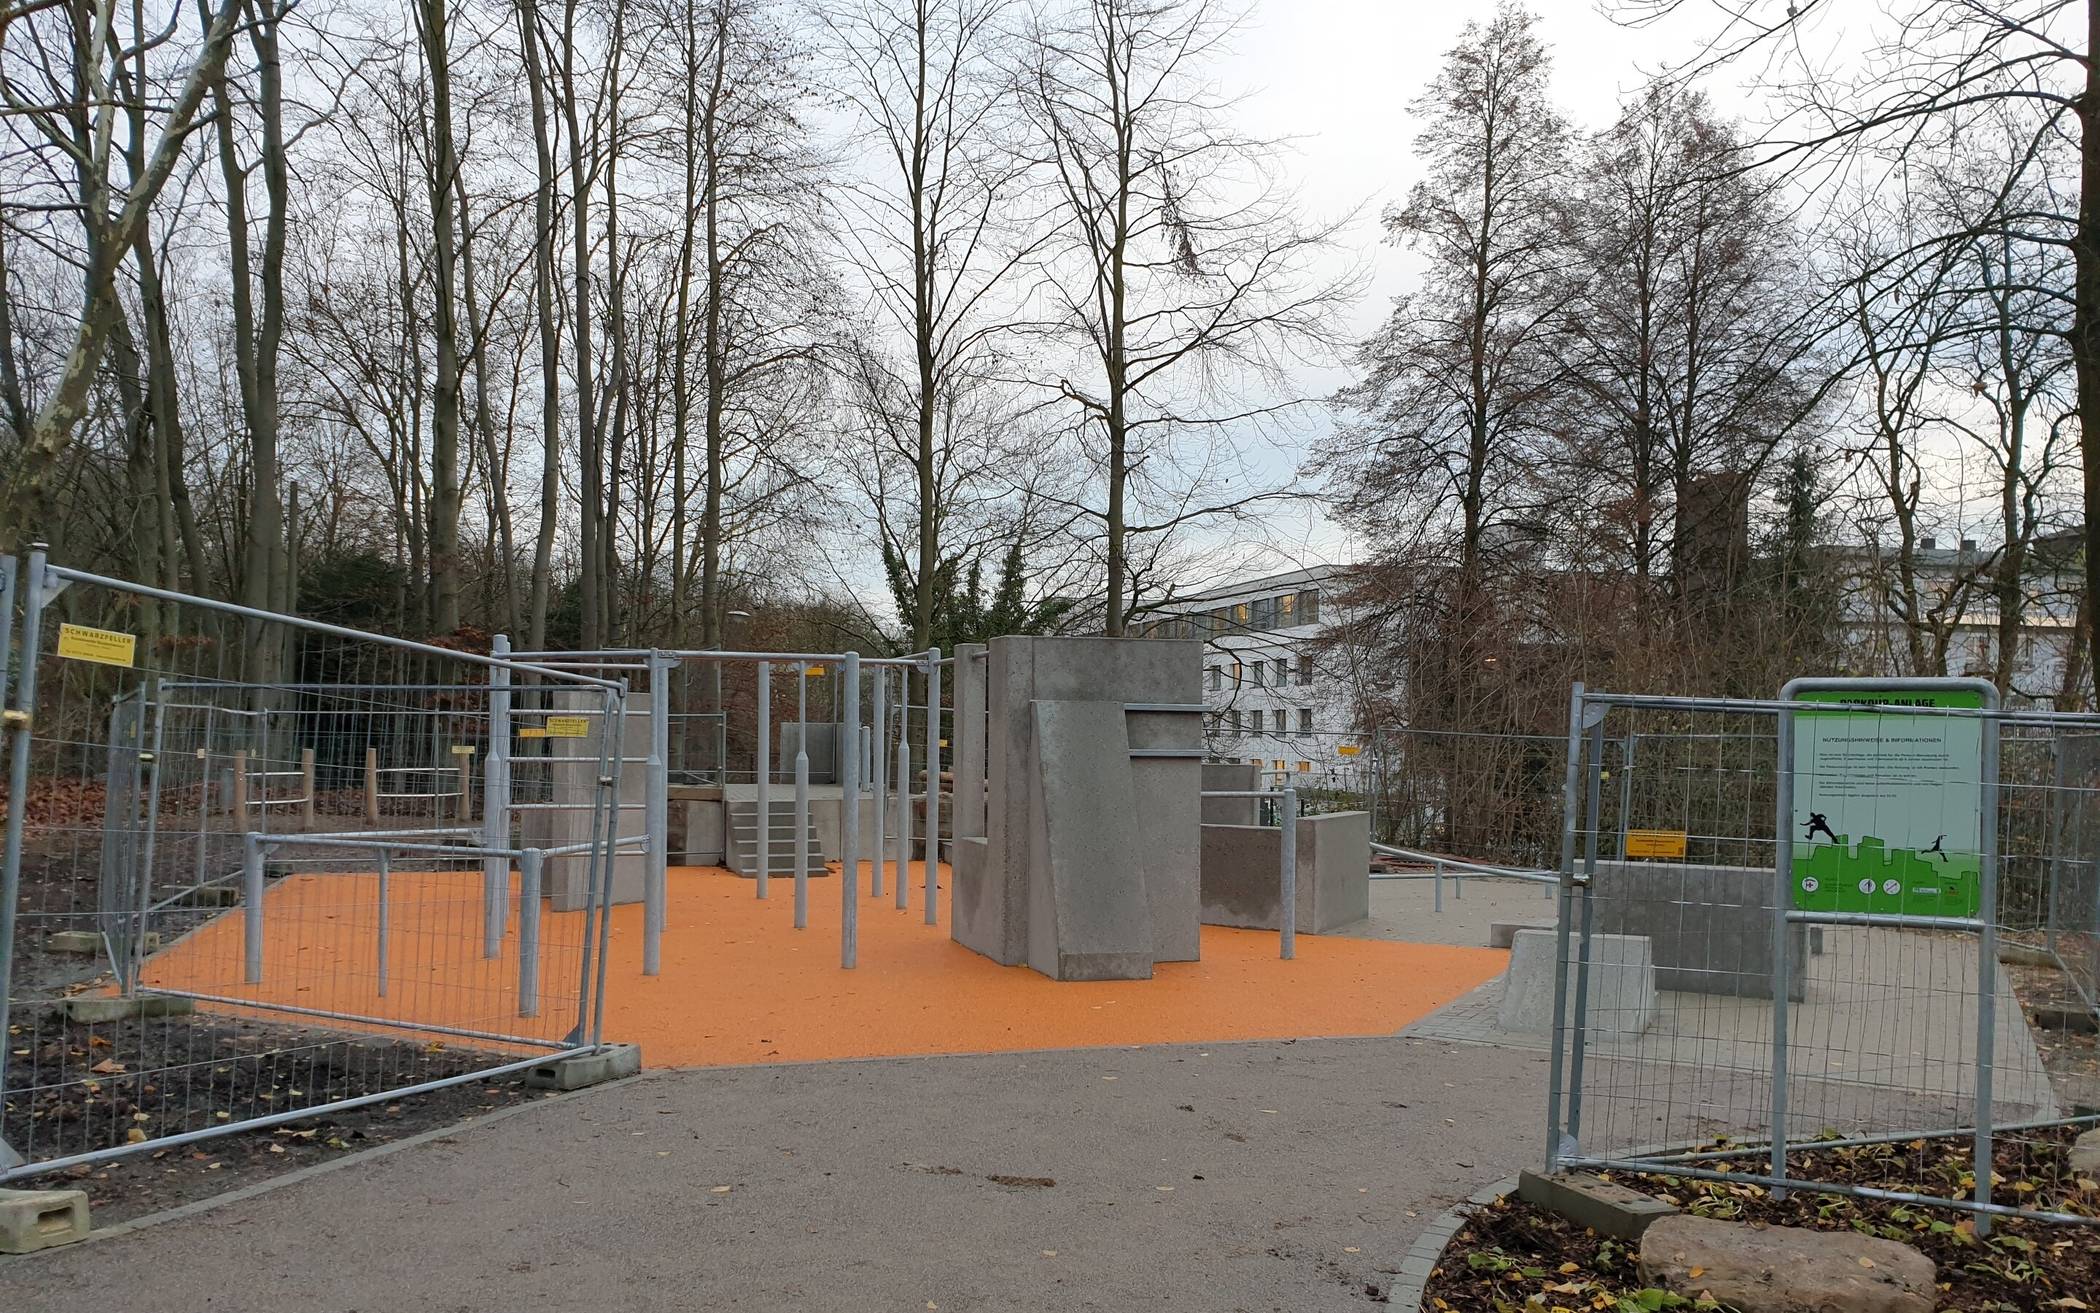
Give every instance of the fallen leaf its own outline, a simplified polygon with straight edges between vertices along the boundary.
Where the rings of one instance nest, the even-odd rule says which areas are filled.
[[[1350,1247],[1345,1247],[1343,1252],[1353,1254],[1361,1252],[1360,1247],[1348,1246]]]
[[[1704,1275],[1706,1269],[1700,1266],[1696,1266],[1688,1269],[1688,1276],[1694,1280]]]
[[[1040,1251],[1042,1257],[1057,1257],[1058,1251],[1053,1249],[1045,1249]]]
[[[145,1143],[149,1137],[146,1132],[134,1125],[127,1133],[127,1142],[133,1144]]]
[[[1857,1258],[1857,1262],[1862,1268],[1873,1269],[1876,1265],[1872,1259],[1862,1255]]]
[[[717,1195],[731,1193],[732,1187],[728,1185],[720,1185],[711,1188],[709,1192]]]
[[[1580,1265],[1571,1261],[1565,1262],[1557,1269],[1559,1273],[1564,1275],[1576,1273],[1580,1270]]]

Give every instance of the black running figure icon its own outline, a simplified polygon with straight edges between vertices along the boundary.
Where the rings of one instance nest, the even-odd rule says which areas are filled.
[[[1838,842],[1837,836],[1831,830],[1824,814],[1812,812],[1805,824],[1807,828],[1805,839],[1813,839],[1819,831],[1834,843]]]
[[[1950,861],[1942,846],[1946,835],[1942,834],[1937,836],[1935,842],[1921,854],[1938,854],[1944,864]]]

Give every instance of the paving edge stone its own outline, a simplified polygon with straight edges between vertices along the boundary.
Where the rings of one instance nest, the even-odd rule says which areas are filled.
[[[119,996],[79,995],[64,1000],[64,1012],[70,1022],[90,1024],[113,1022],[134,1016],[148,1017],[189,1014],[197,1010],[194,999],[167,995],[148,994],[127,998]]]
[[[1509,1177],[1476,1191],[1461,1203],[1439,1215],[1420,1233],[1404,1258],[1389,1292],[1390,1303],[1396,1308],[1421,1313],[1427,1284],[1446,1247],[1476,1209],[1515,1192],[1519,1178]]]

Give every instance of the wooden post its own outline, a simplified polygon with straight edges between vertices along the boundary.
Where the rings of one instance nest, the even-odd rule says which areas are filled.
[[[316,778],[315,751],[312,747],[301,748],[301,773],[303,784],[303,801],[301,805],[301,817],[304,824],[311,827],[315,822]]]
[[[233,755],[233,771],[230,812],[234,817],[245,817],[248,805],[248,755],[246,749],[237,749]]]
[[[377,748],[367,746],[365,763],[365,808],[367,821],[376,825],[380,817],[379,798],[379,773]]]
[[[471,745],[455,745],[452,749],[453,759],[457,766],[458,789],[457,794],[457,819],[463,823],[472,822],[474,811],[471,786],[474,749]]]

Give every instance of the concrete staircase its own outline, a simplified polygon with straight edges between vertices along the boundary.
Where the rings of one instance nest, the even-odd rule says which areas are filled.
[[[727,864],[738,875],[755,878],[759,865],[756,853],[758,839],[757,804],[753,799],[730,800],[726,805],[728,829]],[[795,861],[794,811],[793,795],[789,789],[789,797],[781,798],[776,791],[768,800],[769,822],[770,874],[793,876]],[[808,830],[809,873],[814,876],[828,874],[824,864],[826,860],[812,816]]]

